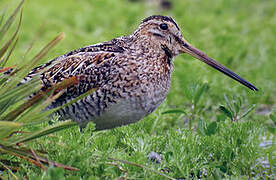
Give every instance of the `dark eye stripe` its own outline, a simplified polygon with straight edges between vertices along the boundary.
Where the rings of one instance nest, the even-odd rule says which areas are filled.
[[[163,37],[162,35],[157,33],[153,33],[154,36]]]

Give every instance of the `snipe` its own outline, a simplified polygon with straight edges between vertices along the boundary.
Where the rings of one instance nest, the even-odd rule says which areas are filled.
[[[107,129],[136,122],[154,111],[162,102],[166,97],[170,87],[171,75],[173,68],[173,58],[181,53],[188,53],[251,89],[257,91],[258,89],[248,82],[223,66],[218,63],[199,50],[191,46],[183,37],[177,24],[172,18],[164,16],[150,16],[142,21],[137,30],[131,35],[114,39],[110,41],[85,47],[68,53],[32,70],[23,81],[28,81],[36,74],[48,66],[52,66],[40,75],[45,89],[63,80],[72,76],[82,76],[81,80],[78,85],[69,87],[49,108],[57,107],[88,91],[92,88],[98,88],[94,93],[63,109],[58,112],[63,118],[70,118],[78,122],[81,126],[85,126],[89,121],[93,121],[96,125],[96,130]]]

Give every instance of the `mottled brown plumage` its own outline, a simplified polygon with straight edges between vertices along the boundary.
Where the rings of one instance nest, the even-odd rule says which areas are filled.
[[[110,41],[82,48],[61,56],[41,66],[36,68],[24,79],[23,83],[30,80],[35,75],[42,72],[40,76],[44,86],[43,90],[47,89],[55,84],[73,76],[77,76],[80,80],[79,84],[67,88],[66,91],[48,108],[53,108],[64,104],[93,88],[98,88],[94,93],[63,109],[58,112],[64,119],[70,118],[84,126],[91,120],[95,123],[98,130],[111,128],[135,122],[141,119],[155,110],[162,102],[165,98],[169,90],[171,75],[173,68],[173,57],[181,53],[188,53],[210,65],[245,85],[253,90],[257,90],[255,87],[232,72],[228,70],[211,59],[200,51],[194,48],[185,41],[176,23],[172,18],[164,16],[150,16],[142,21],[137,30],[131,35],[114,39]]]

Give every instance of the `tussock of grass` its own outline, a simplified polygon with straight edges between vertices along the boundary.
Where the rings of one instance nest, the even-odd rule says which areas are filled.
[[[49,115],[56,110],[44,110],[60,93],[53,95],[52,91],[62,91],[67,87],[78,82],[76,77],[69,78],[64,81],[45,91],[39,91],[41,84],[39,77],[35,76],[28,82],[22,84],[21,81],[29,72],[33,68],[38,65],[39,60],[45,56],[50,49],[54,47],[64,36],[63,32],[44,47],[35,57],[30,60],[25,60],[24,62],[18,63],[22,59],[21,57],[17,59],[17,65],[7,66],[6,65],[18,41],[17,35],[19,31],[22,20],[22,6],[25,0],[22,0],[19,4],[7,19],[1,18],[5,22],[0,27],[0,41],[4,38],[7,33],[11,31],[10,28],[14,22],[18,13],[21,11],[19,22],[13,35],[0,47],[0,108],[0,153],[5,156],[1,159],[1,164],[0,169],[9,173],[4,176],[11,176],[16,179],[18,179],[14,172],[17,172],[19,163],[12,161],[12,157],[17,157],[29,162],[45,170],[46,170],[43,164],[51,165],[64,168],[68,170],[78,170],[78,169],[63,165],[49,160],[43,156],[41,152],[36,152],[24,144],[27,142],[76,125],[76,122],[64,122],[43,128],[36,129],[32,131],[28,130],[26,131],[22,130],[28,125],[32,127],[38,124],[49,120]],[[30,49],[31,47],[27,49],[26,54]]]

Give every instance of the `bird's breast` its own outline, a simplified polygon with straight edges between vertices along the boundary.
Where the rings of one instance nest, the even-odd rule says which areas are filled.
[[[113,103],[108,106],[102,113],[93,120],[95,123],[98,130],[104,129],[108,129],[137,122],[154,111],[163,101],[167,95],[160,91],[156,91],[153,93],[145,93],[141,95],[137,96],[131,96],[124,98],[117,99],[116,103]]]

